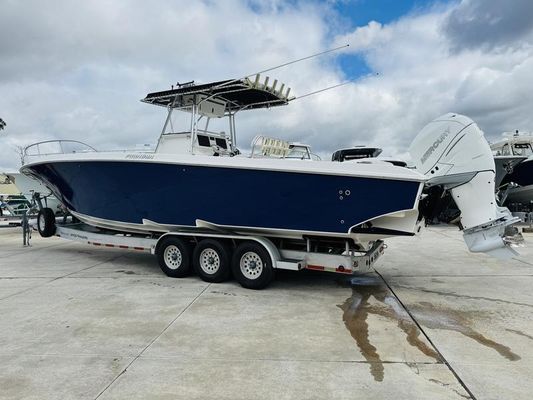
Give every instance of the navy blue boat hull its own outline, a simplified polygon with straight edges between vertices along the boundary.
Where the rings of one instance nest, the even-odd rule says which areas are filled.
[[[506,200],[506,205],[513,203],[520,203],[528,205],[533,201],[533,160],[528,160],[516,165],[511,173],[506,175],[502,180],[501,185],[504,185],[512,182],[518,184],[518,188],[511,189],[508,193]]]
[[[196,220],[203,220],[213,224],[234,227],[347,234],[351,227],[380,216],[416,207],[421,182],[293,172],[127,161],[77,161],[34,164],[23,168],[44,182],[68,209],[76,213],[103,220],[129,224],[142,224],[144,219],[160,224],[187,227],[196,227]]]
[[[502,185],[508,183],[512,182],[516,183],[521,186],[528,186],[533,185],[533,160],[531,161],[525,161],[516,165],[511,173],[506,175],[502,180]]]

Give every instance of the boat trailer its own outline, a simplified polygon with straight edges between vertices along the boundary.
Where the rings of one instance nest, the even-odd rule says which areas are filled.
[[[77,221],[75,217],[57,217],[46,208],[41,208],[36,219],[26,221],[24,232],[24,244],[28,246],[31,236],[31,227],[36,228],[43,237],[56,236],[68,240],[99,247],[127,250],[155,255],[163,272],[169,277],[185,277],[193,267],[199,276],[207,282],[223,282],[232,274],[243,287],[254,289],[261,289],[267,286],[273,278],[275,269],[297,271],[305,269],[349,275],[368,273],[387,247],[382,240],[377,240],[367,249],[355,249],[346,239],[337,243],[325,242],[318,238],[306,238],[299,240],[287,240],[256,235],[246,235],[228,232],[218,232],[211,229],[202,228],[151,234],[123,232],[102,229]]]

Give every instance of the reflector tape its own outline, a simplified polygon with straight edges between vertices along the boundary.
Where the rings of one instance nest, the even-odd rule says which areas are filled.
[[[307,264],[306,268],[312,270],[324,270],[325,268],[324,266],[308,265]]]
[[[339,268],[330,267],[315,265],[308,265],[304,268],[311,270],[334,272],[346,274],[351,274],[353,270],[343,267],[337,267]]]
[[[113,248],[128,249],[142,251],[150,251],[150,248],[147,248],[135,246],[117,245],[104,243],[94,242],[89,241],[86,243],[96,246],[103,246],[111,248]]]
[[[335,269],[335,272],[349,274],[353,273],[351,269],[344,268],[346,267],[339,267]]]

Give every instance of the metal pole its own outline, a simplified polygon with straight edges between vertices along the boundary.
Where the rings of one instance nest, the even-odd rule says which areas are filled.
[[[236,135],[236,131],[234,114],[231,114],[230,118],[230,122],[232,129],[232,145],[236,150],[237,148]]]
[[[22,216],[22,220],[21,222],[23,234],[23,247],[30,246],[31,230],[29,226],[29,222],[27,214],[28,210],[25,210]]]
[[[195,98],[194,99],[191,111],[191,126],[190,131],[191,129],[191,154],[194,154],[195,131],[196,109]]]
[[[174,108],[170,107],[168,109],[168,114],[163,127],[161,134],[162,136],[165,133],[167,126],[170,120],[173,109]]]
[[[233,119],[233,115],[230,110],[228,115],[229,121],[229,126],[231,145],[232,149],[231,149],[233,152],[235,144],[234,143],[234,134]]]

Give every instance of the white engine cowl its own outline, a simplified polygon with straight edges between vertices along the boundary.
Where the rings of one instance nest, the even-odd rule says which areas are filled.
[[[508,246],[512,240],[505,236],[506,228],[520,220],[513,217],[507,208],[498,207],[495,198],[495,165],[490,147],[479,127],[468,117],[457,114],[449,113],[434,120],[424,127],[411,144],[409,151],[416,168],[420,172],[429,177],[426,186],[438,185],[450,191],[461,213],[461,222],[465,240],[471,252],[486,252],[499,257],[507,257],[518,254]]]

